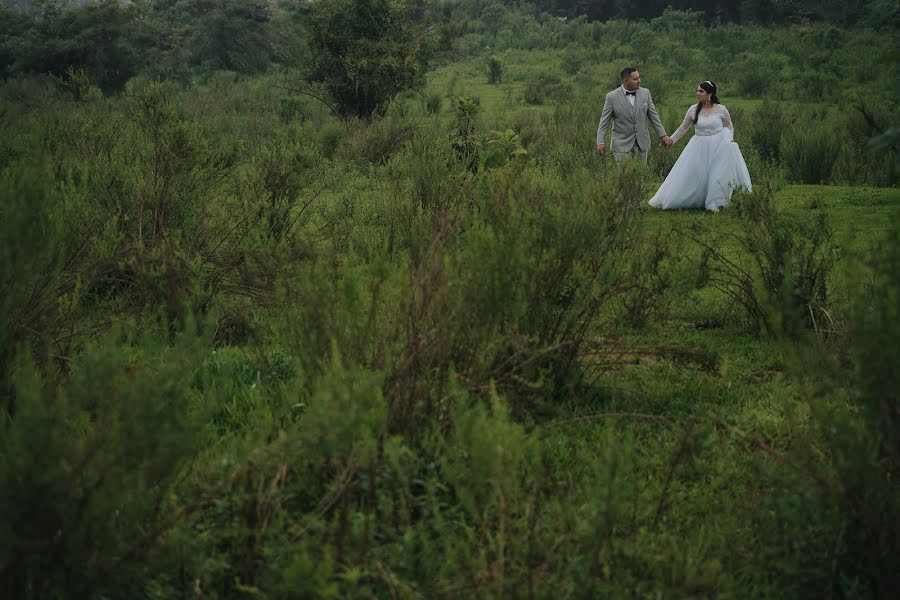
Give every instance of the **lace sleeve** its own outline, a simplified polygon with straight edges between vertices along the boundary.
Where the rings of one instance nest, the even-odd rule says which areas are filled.
[[[723,127],[730,129],[734,134],[734,128],[732,120],[729,112],[725,106],[720,104],[721,110],[723,114],[722,115]]]
[[[673,143],[677,142],[689,129],[693,122],[695,106],[690,106],[685,115],[683,122],[673,134],[671,137]]]

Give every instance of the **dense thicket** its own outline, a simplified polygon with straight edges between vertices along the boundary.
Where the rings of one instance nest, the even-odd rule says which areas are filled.
[[[281,10],[294,4],[174,0],[49,11],[40,18],[1,12],[0,134],[0,585],[10,597],[203,598],[602,598],[613,597],[894,598],[900,588],[898,370],[900,230],[896,135],[881,135],[898,117],[899,82],[891,37],[863,26],[708,26],[699,12],[668,10],[645,21],[568,19],[502,4],[410,3],[407,23],[389,11],[363,24],[402,27],[399,43],[430,43],[437,59],[421,90],[404,91],[423,73],[416,54],[383,52],[390,39],[312,31],[344,15]],[[648,167],[631,164],[620,173],[593,150],[600,100],[625,63],[638,64],[669,129],[677,124],[700,78],[717,78],[754,180],[753,194],[738,194],[723,214],[664,213],[640,209],[680,152],[653,146]],[[324,88],[336,114],[297,83],[328,47],[322,63],[346,68],[383,58],[398,70],[354,71],[378,80],[378,102],[357,104],[352,91]]]
[[[897,26],[898,10],[896,3],[886,0],[859,0],[851,2],[832,0],[750,0],[734,1],[712,0],[535,0],[532,4],[539,10],[572,17],[585,16],[593,20],[602,20],[618,18],[635,19],[649,19],[659,16],[667,8],[702,12],[707,23],[720,23],[767,24],[782,25],[804,21],[818,21],[841,25],[865,24],[888,28]],[[527,4],[513,0],[502,3],[510,5]],[[468,0],[475,4],[484,4],[483,0]]]
[[[35,73],[63,74],[68,67],[84,69],[103,90],[120,90],[128,78],[138,73],[185,81],[192,73],[223,69],[246,73],[260,73],[273,64],[296,66],[318,64],[311,78],[324,82],[326,73],[341,72],[358,94],[374,85],[366,73],[375,72],[359,60],[366,43],[375,54],[384,53],[377,81],[396,80],[392,88],[408,86],[410,75],[397,75],[420,64],[431,37],[423,34],[435,27],[444,40],[483,27],[495,37],[509,20],[529,22],[549,13],[585,18],[590,22],[624,19],[652,21],[666,15],[689,14],[688,23],[782,25],[816,22],[844,26],[848,25],[894,31],[900,24],[900,7],[888,0],[846,2],[774,2],[767,0],[747,0],[741,3],[711,1],[585,2],[561,0],[528,3],[474,0],[447,0],[432,4],[406,0],[396,3],[359,2],[311,4],[302,0],[280,2],[224,0],[173,0],[122,2],[107,0],[96,2],[7,2],[0,9],[0,77]],[[317,24],[307,39],[304,25],[310,17]],[[347,92],[337,90],[334,76],[329,74],[333,94],[346,96]],[[356,52],[355,64],[335,69],[338,62],[349,60]],[[386,20],[365,13],[372,10],[392,17]],[[378,40],[391,40],[391,49]],[[307,44],[316,47],[310,56]],[[317,57],[311,63],[301,57]],[[332,39],[323,39],[325,30]]]

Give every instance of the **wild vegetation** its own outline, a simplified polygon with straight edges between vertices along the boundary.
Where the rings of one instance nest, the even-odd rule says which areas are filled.
[[[626,15],[627,3],[337,2],[171,1],[0,10],[0,582],[13,598],[209,598],[603,598],[608,597],[889,598],[900,592],[900,411],[900,192],[898,188],[896,14],[889,3],[780,3],[786,18],[746,1],[735,16],[705,2]],[[648,167],[631,164],[621,172],[593,150],[602,98],[624,65],[638,66],[670,132],[678,124],[700,79],[716,79],[755,184],[721,213],[657,212],[644,206],[680,151],[653,147]]]

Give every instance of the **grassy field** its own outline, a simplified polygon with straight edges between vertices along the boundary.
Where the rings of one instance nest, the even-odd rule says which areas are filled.
[[[815,95],[828,84],[799,73],[807,97],[776,104],[750,71],[758,59],[741,53],[742,73],[661,35],[642,54],[642,74],[670,131],[678,125],[700,75],[720,79],[755,186],[720,213],[651,210],[645,205],[679,154],[653,147],[648,168],[632,164],[621,173],[593,147],[602,99],[647,23],[533,23],[520,14],[515,26],[489,37],[475,26],[428,75],[424,90],[397,97],[380,118],[336,118],[321,102],[292,88],[298,74],[288,68],[251,76],[216,70],[181,84],[137,76],[117,96],[43,77],[9,80],[0,91],[0,230],[3,426],[0,442],[0,578],[15,597],[203,598],[888,598],[898,587],[897,407],[900,205],[893,156],[872,155],[861,111]],[[703,32],[742,49],[775,35],[773,65],[815,49],[844,73],[859,67],[860,52],[832,53],[830,38],[869,39],[869,32],[714,27]],[[487,62],[493,54],[503,65],[501,82],[487,83]]]

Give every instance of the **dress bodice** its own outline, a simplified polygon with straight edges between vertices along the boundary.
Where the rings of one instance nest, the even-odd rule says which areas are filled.
[[[672,136],[673,142],[678,141],[690,128],[693,124],[695,128],[695,135],[704,136],[714,135],[726,128],[733,132],[733,123],[726,107],[720,104],[715,104],[709,112],[701,111],[695,125],[694,124],[694,119],[697,109],[696,104],[689,107],[685,115],[683,122]]]

